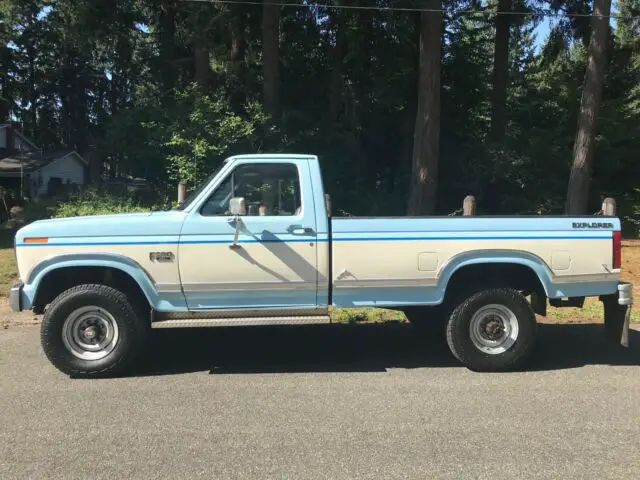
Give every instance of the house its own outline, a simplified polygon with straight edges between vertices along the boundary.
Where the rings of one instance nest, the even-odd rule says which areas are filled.
[[[24,194],[29,196],[54,195],[62,188],[67,188],[71,185],[77,186],[86,185],[88,164],[76,151],[71,149],[51,151],[44,151],[28,139],[13,124],[1,124],[0,129],[0,184],[6,188],[20,189],[21,181]]]

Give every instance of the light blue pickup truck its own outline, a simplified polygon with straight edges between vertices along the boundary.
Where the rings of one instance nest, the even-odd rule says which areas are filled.
[[[626,347],[633,286],[620,281],[621,253],[620,220],[609,216],[569,217],[449,217],[335,218],[331,217],[329,196],[324,193],[319,160],[315,155],[241,155],[229,158],[177,209],[169,211],[37,221],[16,232],[15,245],[21,283],[10,290],[11,307],[43,314],[41,345],[54,366],[70,375],[91,377],[121,374],[130,367],[153,328],[167,328],[330,323],[329,307],[382,307],[403,310],[412,322],[434,317],[428,310],[437,311],[436,317],[446,319],[446,339],[454,356],[464,365],[479,372],[520,368],[533,350],[536,328],[536,314],[545,315],[547,300],[554,305],[580,305],[586,296],[599,296],[605,307],[605,333]]]

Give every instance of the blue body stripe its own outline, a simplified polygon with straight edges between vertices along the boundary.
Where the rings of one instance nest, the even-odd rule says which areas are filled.
[[[117,246],[140,245],[164,245],[179,244],[179,241],[138,241],[136,242],[71,242],[67,243],[65,242],[45,243],[23,244],[17,244],[16,247],[37,247],[60,246]]]
[[[343,237],[333,238],[333,242],[381,241],[410,241],[449,240],[566,240],[579,240],[610,239],[612,236],[584,236],[484,236],[464,237],[458,236],[424,237]],[[61,242],[49,243],[17,244],[16,247],[37,247],[60,246],[116,246],[139,245],[171,245],[188,244],[192,245],[199,244],[220,244],[229,243],[231,239],[219,240],[152,241],[112,242]],[[309,237],[309,238],[254,240],[246,240],[240,239],[239,243],[249,244],[252,243],[281,243],[285,242],[290,243],[315,242],[327,242],[329,239]]]
[[[452,237],[446,236],[448,237],[343,237],[333,238],[333,241],[403,241],[426,240],[529,240],[536,239],[534,240],[551,239],[555,240],[578,239],[608,239],[612,236],[486,236],[464,237]]]
[[[388,233],[404,233],[415,234],[425,230],[407,230],[401,229],[389,231],[379,230],[377,231],[373,230],[341,230],[334,227],[333,234],[365,234]],[[486,233],[488,229],[478,229],[468,228],[462,231],[452,230],[437,230],[443,232],[449,231],[459,233]],[[554,234],[570,231],[570,229],[560,229],[550,230],[541,228],[539,229],[528,230],[528,232],[534,231],[539,233],[546,232]],[[611,234],[613,230],[607,229],[591,229],[587,231],[591,234]],[[489,233],[514,232],[519,232],[521,231],[513,228],[497,229],[491,229]],[[579,230],[572,230],[577,233],[582,232]],[[522,233],[527,233],[527,231],[522,231]]]

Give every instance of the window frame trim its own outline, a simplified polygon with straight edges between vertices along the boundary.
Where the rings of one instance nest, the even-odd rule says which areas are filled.
[[[302,174],[300,167],[296,162],[288,159],[285,161],[274,161],[270,159],[266,161],[241,161],[233,165],[216,184],[207,194],[207,195],[196,210],[197,215],[204,218],[217,218],[230,217],[230,215],[205,215],[202,212],[210,198],[219,190],[229,177],[233,175],[239,168],[249,165],[273,165],[277,166],[288,165],[292,166],[295,170],[297,175],[300,204],[301,208],[299,214],[285,215],[244,215],[240,218],[258,218],[262,219],[293,218],[303,218],[305,211]]]

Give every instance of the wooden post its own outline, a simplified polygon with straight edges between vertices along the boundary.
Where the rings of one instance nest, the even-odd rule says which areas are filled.
[[[184,201],[186,197],[186,183],[184,182],[180,182],[178,186],[178,202],[180,203],[184,202]]]
[[[616,214],[616,202],[614,198],[608,197],[604,199],[602,206],[602,211],[603,215],[610,216],[615,216]]]
[[[463,215],[466,216],[474,216],[476,212],[476,201],[474,196],[470,195],[469,195],[464,198],[463,205]]]

